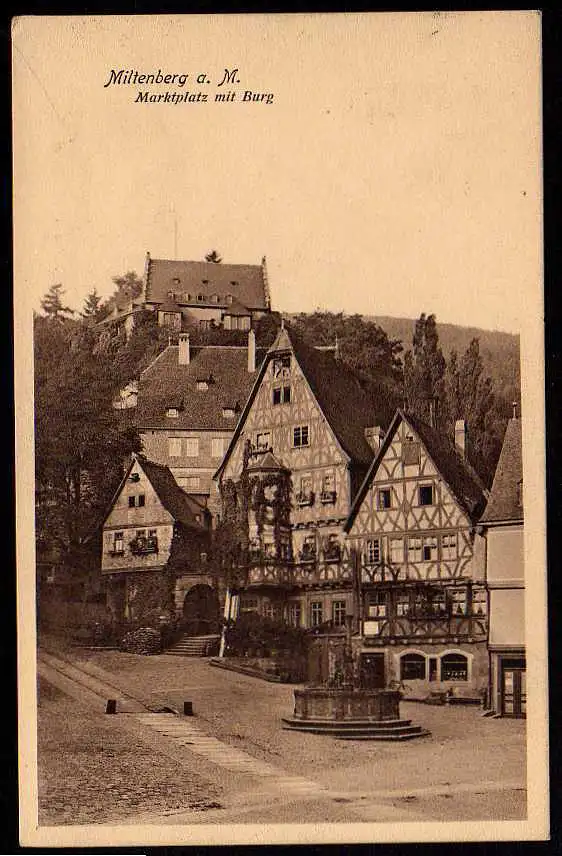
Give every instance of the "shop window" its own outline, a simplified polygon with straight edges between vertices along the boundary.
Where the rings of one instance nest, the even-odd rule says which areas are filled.
[[[426,680],[426,659],[423,655],[415,653],[408,653],[401,656],[400,661],[400,676],[401,680]]]
[[[468,660],[464,655],[456,653],[444,655],[441,659],[441,681],[468,681]]]

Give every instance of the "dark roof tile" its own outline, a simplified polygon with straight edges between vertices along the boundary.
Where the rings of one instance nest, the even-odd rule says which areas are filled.
[[[488,523],[523,519],[523,508],[521,502],[522,493],[521,488],[523,477],[522,452],[522,436],[521,419],[515,418],[508,422],[500,455],[493,482],[487,507],[481,519],[481,523]]]
[[[230,294],[243,305],[253,309],[268,308],[267,288],[264,278],[264,268],[260,265],[231,264],[157,259],[148,258],[146,272],[146,301],[158,303],[166,300],[170,291],[177,295],[176,299],[181,303],[197,303],[197,294],[204,294],[207,299],[216,294],[220,299],[220,305],[226,305],[226,295]],[[183,299],[183,294],[191,294],[191,300]]]

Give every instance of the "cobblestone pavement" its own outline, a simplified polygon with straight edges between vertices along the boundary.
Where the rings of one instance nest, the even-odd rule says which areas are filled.
[[[40,681],[38,713],[38,781],[40,825],[107,823],[120,822],[140,811],[161,812],[168,810],[205,810],[220,806],[221,789],[216,783],[192,772],[189,776],[181,765],[170,758],[160,755],[155,763],[154,749],[133,737],[121,728],[117,718],[95,713],[74,701],[70,704],[68,698],[59,691]]]
[[[128,805],[129,821],[148,822],[150,818],[168,811],[170,822],[219,822],[218,816],[240,817],[240,822],[262,822],[296,812],[289,820],[298,820],[300,811],[312,820],[390,820],[397,817],[436,820],[525,818],[525,721],[483,719],[478,709],[462,707],[433,707],[412,703],[401,704],[401,715],[430,729],[432,736],[403,744],[338,741],[328,737],[283,730],[280,718],[292,712],[293,688],[210,667],[206,660],[165,655],[146,657],[109,651],[74,651],[71,656],[93,675],[106,678],[153,708],[169,705],[181,710],[184,699],[193,702],[196,729],[245,755],[278,769],[281,774],[302,777],[317,784],[320,802],[315,802],[313,792],[308,793],[306,805],[292,804],[290,794],[246,812],[252,793],[260,794],[260,780],[240,770],[220,768],[213,759],[190,751],[189,738],[180,749],[204,778],[214,782],[219,791],[208,791],[209,802],[216,800],[225,808],[193,813],[187,804],[192,795],[186,796],[182,806],[175,806],[183,794],[184,784],[174,793],[163,790],[166,796],[134,806]],[[168,751],[171,738],[154,735],[153,751]],[[328,800],[321,797],[323,789],[332,794]],[[195,783],[194,801],[202,792]]]

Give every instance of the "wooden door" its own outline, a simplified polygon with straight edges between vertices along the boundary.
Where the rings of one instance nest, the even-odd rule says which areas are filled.
[[[520,718],[526,717],[526,667],[525,660],[521,658],[502,660],[501,675],[501,716]]]
[[[385,677],[384,654],[380,653],[366,653],[361,655],[360,667],[361,685],[365,689],[383,689],[385,686]]]

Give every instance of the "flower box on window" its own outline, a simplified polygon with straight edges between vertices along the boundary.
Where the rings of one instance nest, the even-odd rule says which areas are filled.
[[[113,548],[109,550],[109,555],[113,557],[117,557],[125,555],[124,554],[124,548]]]
[[[299,492],[296,497],[297,504],[301,507],[310,506],[314,505],[315,494],[311,491],[307,491],[305,492]]]
[[[335,504],[337,496],[336,490],[322,490],[320,498],[322,504]]]
[[[158,552],[158,540],[156,536],[151,536],[147,537],[139,536],[130,541],[130,551],[135,555],[144,555]]]

